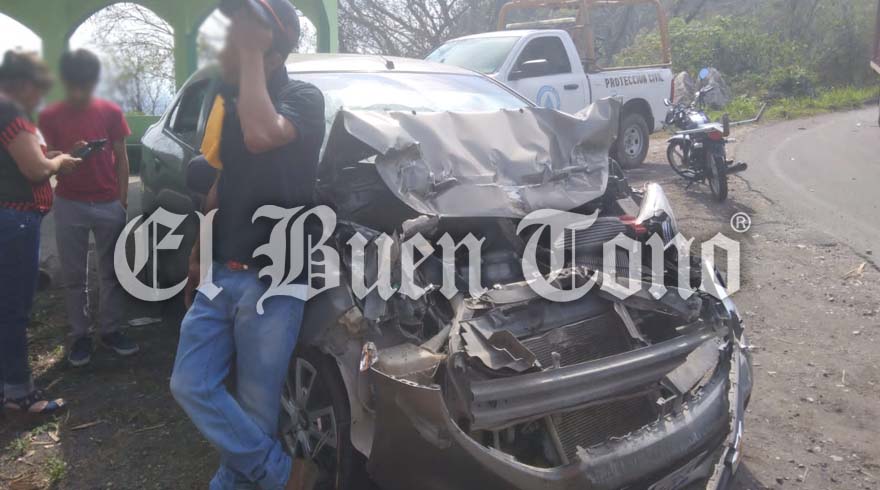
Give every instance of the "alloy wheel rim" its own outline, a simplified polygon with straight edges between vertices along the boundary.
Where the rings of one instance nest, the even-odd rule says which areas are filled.
[[[335,469],[337,449],[337,426],[336,415],[330,400],[322,400],[316,390],[318,371],[311,363],[301,357],[294,360],[293,379],[288,375],[281,401],[282,407],[281,433],[285,447],[293,457],[303,457],[314,460],[322,469]]]

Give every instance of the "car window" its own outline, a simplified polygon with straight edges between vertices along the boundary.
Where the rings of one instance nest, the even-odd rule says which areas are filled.
[[[195,148],[198,142],[196,141],[198,132],[202,107],[209,88],[209,80],[202,80],[191,85],[185,89],[174,108],[169,120],[169,124],[168,129],[182,141],[191,147]]]
[[[488,38],[476,38],[451,41],[439,47],[426,58],[429,61],[444,63],[469,69],[485,74],[492,74],[498,72],[519,37],[490,37]]]
[[[546,60],[548,63],[548,72],[533,76],[542,76],[571,73],[571,65],[565,48],[560,38],[556,36],[545,36],[533,39],[527,44],[519,56],[515,65],[515,69],[519,69],[525,62],[540,60]]]

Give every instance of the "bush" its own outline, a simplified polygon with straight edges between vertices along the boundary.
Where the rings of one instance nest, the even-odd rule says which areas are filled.
[[[877,77],[868,70],[876,0],[827,0],[808,13],[793,7],[787,2],[769,1],[749,16],[718,16],[695,19],[688,23],[680,18],[673,18],[669,25],[674,71],[686,71],[695,75],[702,67],[713,66],[724,74],[735,95],[774,99],[797,97],[812,97],[823,89],[844,86],[862,87],[874,82]],[[638,33],[633,43],[615,56],[615,64],[626,65],[655,62],[659,36],[656,30]]]
[[[816,76],[798,64],[774,69],[770,72],[769,78],[767,77],[765,86],[770,98],[792,97],[811,97],[815,96]]]
[[[703,20],[697,20],[687,23],[681,17],[670,20],[669,31],[673,57],[673,68],[675,72],[685,71],[694,74],[704,67],[716,67],[736,87],[740,80],[753,80],[756,74],[766,78],[766,74],[779,67],[799,66],[802,58],[800,47],[793,43],[784,41],[777,36],[767,32],[753,19],[718,16]],[[659,34],[655,30],[639,34],[632,45],[618,54],[614,61],[616,65],[644,64],[655,60],[656,47],[659,43]]]
[[[852,87],[818,89],[816,96],[800,97],[788,97],[769,102],[764,117],[769,120],[778,119],[793,119],[821,114],[831,111],[839,111],[856,109],[864,107],[866,103],[875,103],[880,95],[877,87],[860,88]],[[755,117],[764,103],[759,97],[742,96],[736,98],[722,111],[712,111],[709,115],[714,120],[720,120],[722,113],[728,113],[732,121],[748,120]]]

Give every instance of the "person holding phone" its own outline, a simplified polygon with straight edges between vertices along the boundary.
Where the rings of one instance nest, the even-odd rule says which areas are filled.
[[[74,170],[81,160],[59,152],[47,153],[40,134],[29,117],[50,88],[52,81],[47,67],[36,55],[7,51],[0,66],[0,406],[7,410],[47,415],[64,408],[64,400],[46,395],[34,387],[28,361],[27,326],[39,275],[40,225],[43,217],[51,208],[53,200],[50,177]]]
[[[60,72],[65,91],[65,99],[49,106],[40,114],[39,123],[50,148],[83,156],[82,164],[73,172],[59,177],[55,193],[55,214],[56,236],[65,287],[65,302],[70,331],[70,342],[67,356],[70,364],[78,367],[90,363],[94,343],[89,335],[91,319],[88,290],[88,257],[90,232],[95,238],[99,285],[98,314],[94,325],[98,342],[122,356],[134,355],[139,346],[120,330],[124,320],[124,292],[115,274],[113,263],[115,244],[126,222],[129,170],[125,141],[130,131],[121,109],[115,103],[95,97],[94,92],[100,77],[101,64],[96,55],[83,49],[63,53],[60,62]]]

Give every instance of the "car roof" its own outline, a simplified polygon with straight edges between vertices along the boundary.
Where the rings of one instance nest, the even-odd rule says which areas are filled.
[[[346,54],[291,54],[285,62],[289,73],[328,72],[406,72],[469,75],[476,75],[476,73],[470,70],[450,65],[409,58],[374,55]]]
[[[455,41],[469,39],[507,37],[525,37],[530,35],[539,33],[548,34],[556,34],[565,33],[566,31],[559,29],[513,29],[509,30],[504,30],[481,33],[459,37],[449,41]]]

